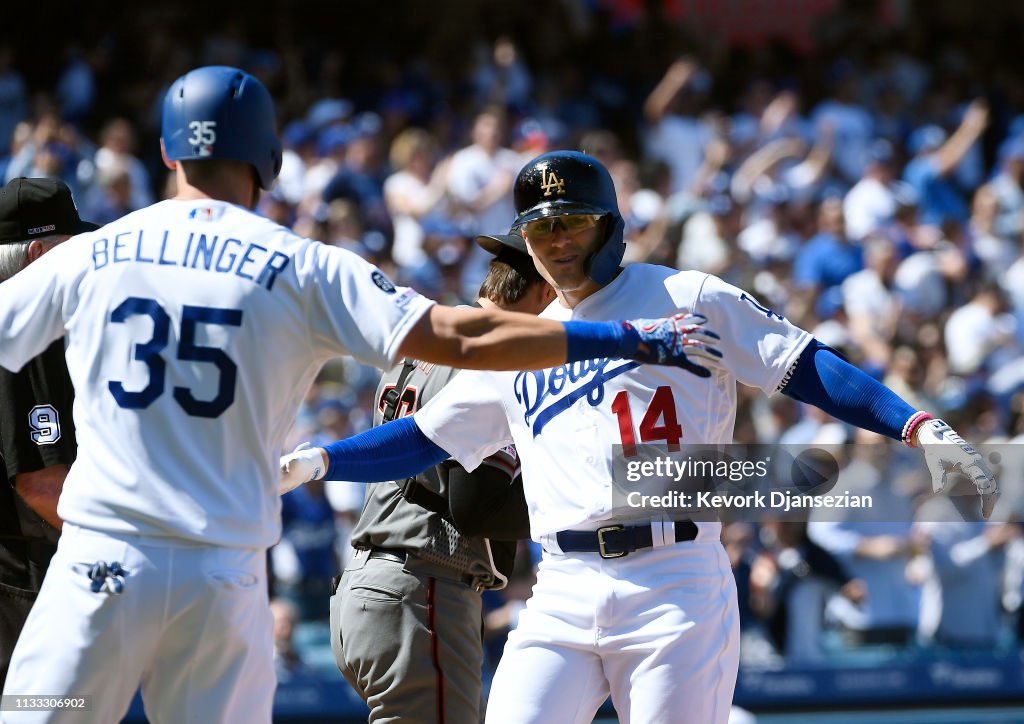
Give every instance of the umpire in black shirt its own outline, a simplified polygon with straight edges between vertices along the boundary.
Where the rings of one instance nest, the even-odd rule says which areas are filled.
[[[63,340],[58,340],[16,374],[0,368],[0,473],[4,474],[0,487],[0,690],[5,680],[12,651],[40,587],[50,559],[55,551],[61,522],[55,509],[65,476],[75,457],[77,448],[72,417],[73,389],[65,362]],[[70,236],[99,227],[80,219],[69,188],[60,180],[17,178],[0,189],[0,282],[5,281]]]

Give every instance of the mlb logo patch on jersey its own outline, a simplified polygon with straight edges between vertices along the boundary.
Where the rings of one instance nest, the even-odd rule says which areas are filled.
[[[394,306],[404,312],[412,301],[418,298],[419,294],[412,289],[406,289],[404,292],[393,300]]]
[[[371,275],[372,280],[375,285],[387,294],[393,294],[397,291],[395,286],[380,270],[374,270]]]
[[[213,221],[219,219],[223,214],[225,208],[220,206],[214,207],[205,206],[194,208],[189,211],[189,218],[202,221]]]

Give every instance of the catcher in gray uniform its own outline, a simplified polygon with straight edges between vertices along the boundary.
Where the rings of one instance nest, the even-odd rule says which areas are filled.
[[[330,606],[332,647],[339,670],[370,707],[369,721],[476,723],[481,720],[483,658],[480,591],[505,587],[514,560],[515,540],[529,537],[529,523],[516,450],[510,446],[491,457],[472,473],[449,461],[409,480],[371,484],[351,541],[356,551],[342,576],[335,579]],[[527,256],[521,235],[482,237],[477,241],[500,241],[503,250],[492,260],[480,291],[479,305],[537,314],[554,299],[554,293]],[[383,375],[376,395],[375,425],[413,413],[444,387],[459,370],[408,359]]]

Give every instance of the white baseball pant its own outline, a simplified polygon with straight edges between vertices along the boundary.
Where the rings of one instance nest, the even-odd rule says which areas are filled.
[[[140,682],[147,717],[153,724],[187,722],[270,722],[274,689],[272,618],[268,601],[265,551],[189,545],[176,541],[97,533],[66,524],[38,597],[15,648],[4,694],[24,697],[91,696],[91,711],[2,711],[2,722],[117,722],[123,717]],[[97,561],[118,562],[128,571],[122,594],[92,592],[88,568]]]
[[[591,553],[556,554],[544,552],[532,596],[510,635],[492,685],[487,708],[487,724],[514,724],[552,722],[588,724],[610,693],[621,723],[726,724],[729,715],[739,663],[739,625],[735,583],[726,553],[718,540],[681,543],[608,560]]]

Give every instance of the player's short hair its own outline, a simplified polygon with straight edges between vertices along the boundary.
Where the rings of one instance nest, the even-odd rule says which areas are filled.
[[[511,249],[503,249],[489,264],[487,273],[480,288],[479,295],[501,306],[507,306],[520,302],[532,285],[539,283],[547,283],[537,270],[531,257]]]

